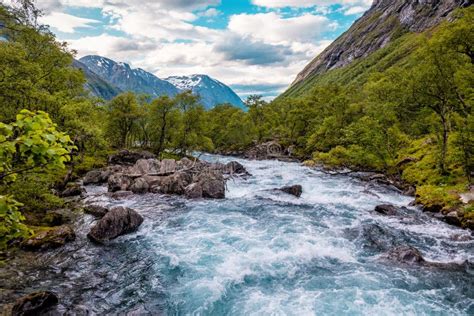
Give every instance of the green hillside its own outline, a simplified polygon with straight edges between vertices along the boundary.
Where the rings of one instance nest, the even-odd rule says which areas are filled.
[[[282,94],[279,98],[290,97],[299,97],[307,95],[317,86],[322,86],[331,84],[361,86],[367,82],[371,74],[378,72],[383,72],[392,67],[397,66],[405,66],[408,62],[410,56],[417,48],[421,46],[426,39],[425,34],[412,33],[408,33],[403,35],[385,47],[371,54],[369,57],[355,61],[349,65],[345,67],[332,70],[323,74],[317,74],[305,80],[294,85]]]

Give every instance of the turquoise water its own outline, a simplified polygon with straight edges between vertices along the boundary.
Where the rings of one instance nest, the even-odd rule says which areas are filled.
[[[427,216],[412,208],[402,217],[386,217],[375,214],[372,209],[383,202],[406,207],[412,200],[384,187],[374,187],[345,176],[330,176],[294,163],[240,160],[253,176],[247,179],[235,179],[228,182],[227,199],[220,201],[191,201],[180,198],[148,194],[125,201],[113,201],[102,195],[106,188],[88,187],[89,199],[105,205],[116,204],[132,207],[145,217],[145,221],[137,233],[118,238],[106,246],[96,246],[88,242],[85,236],[94,219],[87,215],[80,218],[76,224],[79,235],[75,242],[55,252],[35,256],[31,265],[13,267],[22,274],[4,271],[10,283],[1,287],[12,289],[17,294],[37,289],[50,289],[61,295],[59,312],[100,314],[167,315],[474,315],[474,276],[468,272],[400,266],[379,260],[382,253],[396,245],[411,245],[419,248],[427,260],[443,262],[474,261],[474,242],[467,231],[454,228]],[[300,199],[271,190],[289,184],[302,184],[304,192]],[[227,162],[230,158],[204,155],[205,160]]]

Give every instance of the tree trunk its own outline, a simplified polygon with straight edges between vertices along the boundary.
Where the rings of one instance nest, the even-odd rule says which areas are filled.
[[[445,166],[446,161],[447,149],[448,138],[449,128],[447,120],[444,114],[441,118],[443,127],[442,144],[441,153],[440,168],[442,173],[445,174],[446,172],[446,164]]]

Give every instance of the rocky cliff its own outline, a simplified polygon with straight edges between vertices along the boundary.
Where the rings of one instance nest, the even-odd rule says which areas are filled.
[[[438,24],[444,19],[448,18],[455,9],[461,7],[466,7],[472,4],[472,0],[374,0],[372,7],[343,34],[337,39],[324,51],[312,61],[305,68],[297,77],[291,86],[295,86],[309,78],[326,72],[330,70],[343,67],[358,59],[366,57],[377,50],[384,47],[392,41],[407,32],[422,32]]]

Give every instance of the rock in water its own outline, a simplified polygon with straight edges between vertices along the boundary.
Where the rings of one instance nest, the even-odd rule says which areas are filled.
[[[100,220],[96,224],[87,235],[90,240],[101,243],[118,237],[118,236],[133,232],[137,230],[144,220],[142,216],[132,209],[123,207],[114,207]]]
[[[389,251],[384,257],[389,260],[400,263],[415,265],[420,265],[425,263],[425,259],[422,256],[419,250],[413,247],[409,246],[399,246]]]
[[[132,180],[127,176],[121,173],[117,173],[111,175],[108,180],[108,192],[127,191],[132,184]]]
[[[38,292],[32,293],[21,298],[17,300],[12,309],[12,316],[27,315],[39,315],[47,309],[57,304],[58,304],[59,300],[56,294],[48,291],[43,292]]]
[[[89,171],[84,177],[83,182],[84,185],[95,184],[99,184],[105,182],[105,181],[102,175],[105,172],[101,170],[91,170],[93,171]]]
[[[171,159],[165,159],[161,161],[160,172],[162,174],[170,174],[175,173],[177,168],[177,164],[175,160]]]
[[[185,188],[185,196],[190,199],[194,199],[201,198],[203,197],[203,193],[202,186],[198,183],[194,183],[192,184],[191,184]]]
[[[236,161],[231,161],[233,162],[230,162],[225,165],[225,169],[226,173],[230,174],[241,175],[250,175],[250,174],[245,168],[243,165]]]
[[[190,174],[183,172],[178,172],[166,177],[161,180],[160,187],[160,192],[164,194],[174,194],[181,195],[185,194],[185,189],[192,181],[192,177]]]
[[[375,212],[385,215],[393,216],[397,215],[397,208],[394,206],[389,204],[385,204],[383,205],[379,205],[375,207]]]
[[[302,186],[300,185],[294,185],[292,186],[288,186],[278,189],[278,190],[294,196],[299,197],[302,195]]]
[[[143,175],[152,174],[157,174],[160,169],[160,162],[156,159],[141,159],[136,162],[136,164],[131,168],[130,173],[133,174]]]
[[[60,226],[44,231],[38,233],[32,237],[24,241],[21,245],[23,249],[32,251],[49,249],[56,248],[63,246],[68,242],[75,240],[75,235],[74,231],[71,227],[67,226]]]
[[[84,208],[84,212],[88,214],[90,214],[98,218],[101,218],[106,215],[109,210],[105,207],[97,205],[86,205]]]
[[[130,189],[133,193],[138,194],[143,194],[148,192],[150,188],[149,184],[145,178],[144,177],[140,177],[140,178],[135,179],[133,184],[130,187]]]
[[[204,198],[221,199],[225,199],[225,181],[222,172],[214,170],[209,170],[202,172],[198,175],[198,179],[197,183],[202,189],[202,195]]]

